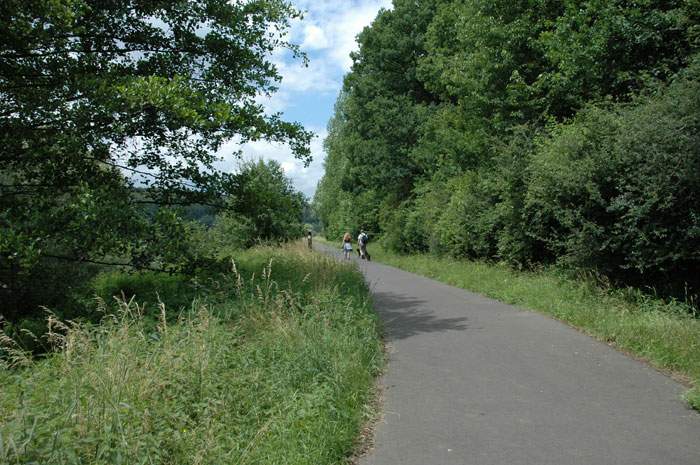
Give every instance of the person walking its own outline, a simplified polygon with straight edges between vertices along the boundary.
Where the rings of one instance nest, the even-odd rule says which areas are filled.
[[[343,244],[342,248],[344,253],[344,258],[348,260],[349,260],[353,250],[351,240],[352,242],[352,238],[350,232],[346,232],[343,237]]]
[[[310,231],[308,231],[307,238],[307,244],[309,249],[312,250],[312,232]]]
[[[360,258],[370,261],[370,256],[367,251],[367,245],[369,238],[365,231],[362,229],[358,237],[358,246]]]

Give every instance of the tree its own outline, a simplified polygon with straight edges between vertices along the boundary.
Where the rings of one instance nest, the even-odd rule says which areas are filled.
[[[233,215],[244,220],[251,225],[253,233],[251,239],[272,240],[287,240],[301,237],[303,230],[303,213],[306,202],[302,194],[295,191],[289,178],[287,178],[280,164],[274,160],[267,161],[259,160],[255,162],[247,162],[242,165],[239,173],[234,176],[233,186],[230,191],[229,207]]]
[[[546,245],[551,255],[583,267],[596,269],[607,276],[638,284],[652,284],[660,290],[672,289],[680,295],[700,288],[699,274],[700,254],[697,245],[700,238],[700,56],[668,86],[663,86],[654,94],[638,97],[632,105],[612,108],[588,107],[570,122],[554,128],[535,153],[529,169],[531,174],[525,205],[530,220],[528,232]]]
[[[697,118],[697,55],[700,45],[700,0],[586,0],[394,0],[394,9],[381,12],[373,24],[360,33],[352,71],[347,75],[326,140],[326,170],[314,200],[326,232],[334,236],[361,223],[377,225],[386,246],[400,252],[429,251],[482,259],[499,259],[521,267],[557,261],[595,269],[623,283],[698,287],[697,274]]]
[[[163,228],[148,220],[138,207],[142,204],[173,205],[187,204],[218,205],[232,182],[231,176],[214,169],[215,153],[223,142],[235,138],[242,142],[264,139],[290,144],[296,156],[308,162],[310,134],[298,124],[282,121],[279,115],[266,115],[256,96],[273,93],[280,78],[269,58],[273,51],[283,46],[299,56],[297,49],[283,39],[290,20],[301,16],[286,0],[176,0],[61,0],[48,2],[9,0],[0,4],[0,259],[4,292],[12,292],[21,276],[49,257],[65,261],[98,262],[117,255],[138,266],[147,266],[163,251],[153,238]],[[145,188],[147,195],[134,196],[134,185]]]
[[[563,11],[537,39],[538,48],[543,52],[549,64],[548,69],[537,77],[532,87],[545,95],[549,113],[559,117],[567,117],[584,106],[586,102],[608,96],[619,101],[626,101],[654,80],[666,80],[688,64],[688,58],[692,53],[694,39],[692,31],[697,31],[700,5],[699,0],[650,0],[642,2],[632,2],[625,0],[596,0],[584,2],[569,0],[562,2]]]
[[[428,107],[434,100],[417,76],[417,66],[423,51],[423,39],[437,2],[433,0],[417,1],[396,0],[393,10],[381,10],[372,26],[364,29],[358,37],[359,51],[353,55],[353,69],[345,78],[342,97],[337,108],[337,122],[346,121],[339,128],[340,137],[349,143],[345,144],[346,155],[350,162],[347,168],[345,185],[355,192],[370,189],[378,190],[384,195],[406,196],[410,194],[415,177],[420,175],[420,166],[411,159],[411,149],[416,144],[422,122],[429,111]]]

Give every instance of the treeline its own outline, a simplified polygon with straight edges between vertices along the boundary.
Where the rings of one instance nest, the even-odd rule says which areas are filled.
[[[359,48],[329,124],[325,172],[314,201],[329,238],[362,227],[381,235],[386,246],[398,252],[429,252],[467,258],[502,260],[520,268],[555,263],[593,271],[620,284],[648,286],[686,298],[700,289],[700,60],[700,0],[612,1],[394,0],[393,10],[384,11],[358,36]]]

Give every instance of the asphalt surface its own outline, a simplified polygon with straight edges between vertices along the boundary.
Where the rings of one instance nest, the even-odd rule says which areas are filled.
[[[700,415],[685,404],[681,397],[685,388],[667,376],[555,320],[384,265],[357,260],[372,290],[375,307],[384,322],[389,352],[387,371],[381,382],[384,388],[383,415],[376,427],[374,446],[360,461],[360,465],[468,465],[567,465],[572,464],[619,465],[700,465]]]

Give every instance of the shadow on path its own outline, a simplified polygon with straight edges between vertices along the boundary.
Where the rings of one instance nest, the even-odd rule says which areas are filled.
[[[426,306],[430,303],[424,300],[410,298],[389,292],[373,292],[373,300],[376,308],[384,322],[387,338],[391,340],[405,339],[418,334],[425,333],[465,330],[469,328],[466,317],[450,318],[439,318]]]

